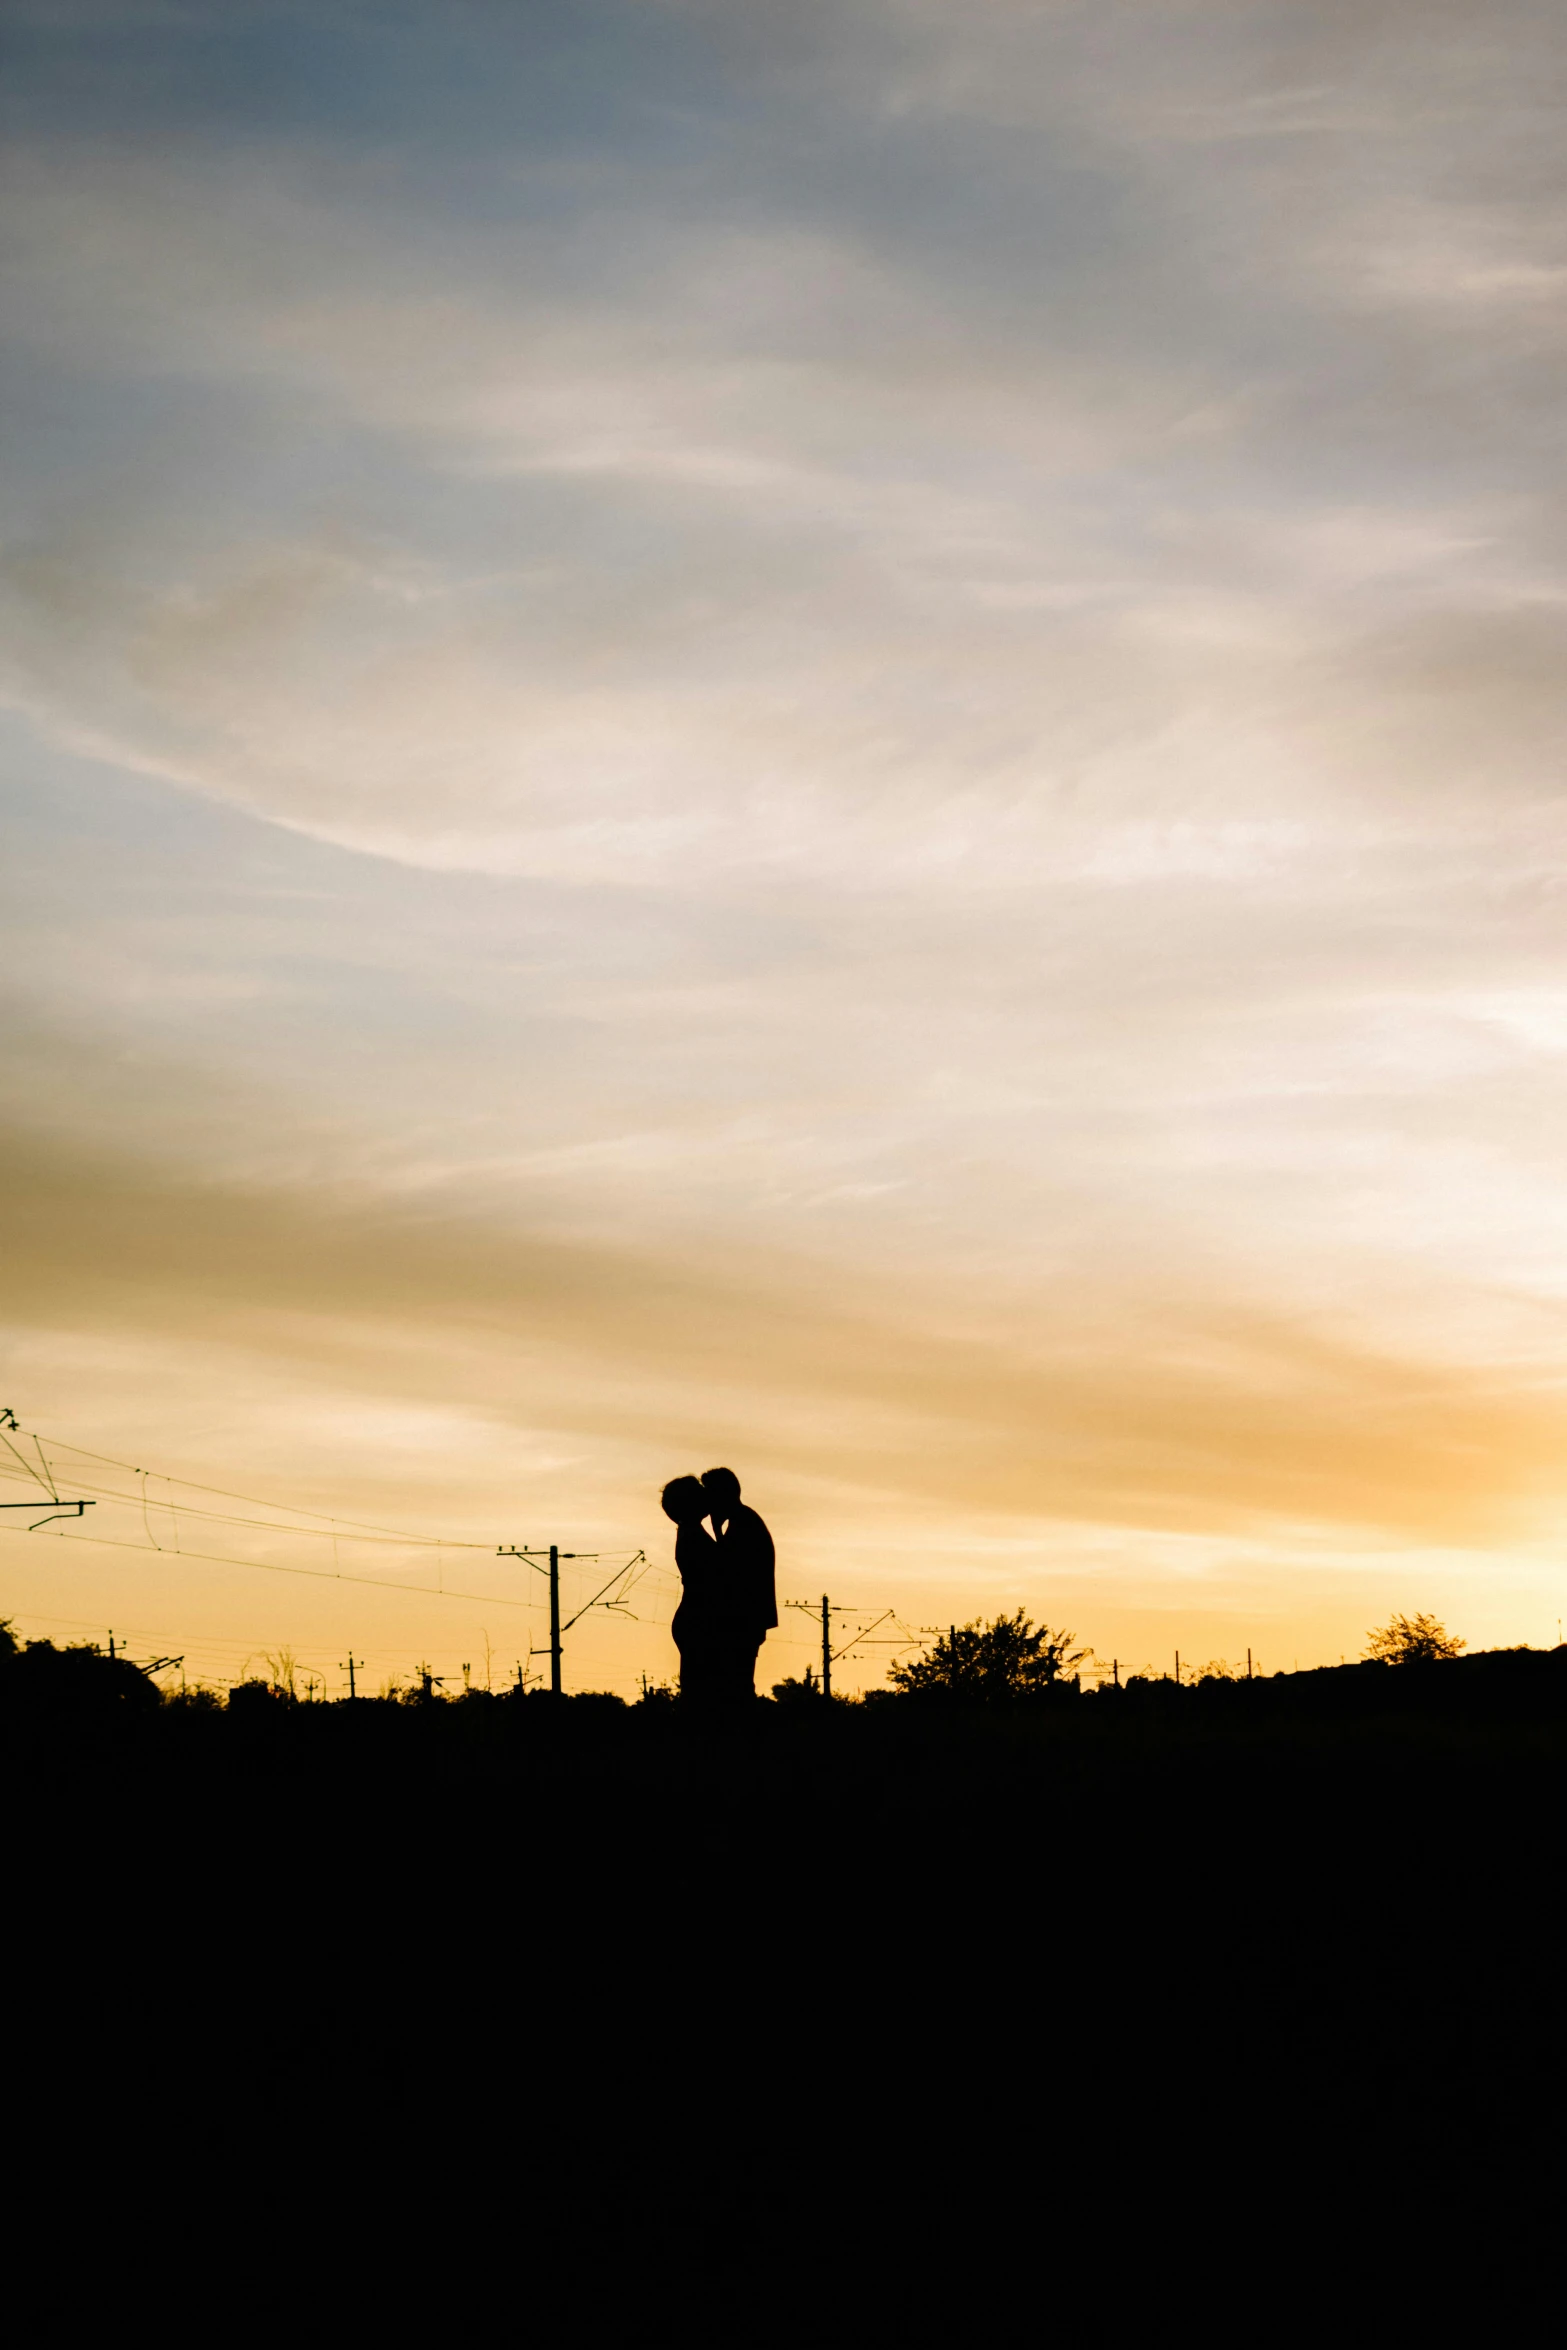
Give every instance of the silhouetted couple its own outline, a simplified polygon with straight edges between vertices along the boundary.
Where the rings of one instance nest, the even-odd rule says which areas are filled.
[[[755,1661],[766,1632],[777,1625],[772,1537],[760,1516],[740,1500],[740,1482],[731,1470],[717,1467],[704,1475],[675,1478],[663,1491],[662,1505],[677,1527],[675,1556],[684,1589],[671,1626],[681,1659],[681,1696],[705,1712],[738,1709],[754,1696]]]

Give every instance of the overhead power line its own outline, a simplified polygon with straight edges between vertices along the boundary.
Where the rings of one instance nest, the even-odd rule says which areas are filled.
[[[199,1505],[165,1500],[154,1506],[229,1524],[259,1526],[269,1531],[320,1532],[336,1529],[360,1540],[390,1541],[406,1547],[491,1550],[491,1544],[471,1539],[415,1533],[225,1489],[104,1456],[52,1436],[48,1441],[53,1449],[123,1471],[126,1475],[142,1480],[153,1475],[163,1484],[224,1499],[237,1500],[290,1517],[313,1520],[314,1524],[282,1529],[272,1521],[238,1518],[228,1514],[203,1511]],[[38,1476],[21,1453],[7,1445],[29,1476]],[[99,1487],[101,1496],[126,1499],[109,1488]],[[13,1417],[0,1422],[0,1442],[4,1427],[17,1425]],[[45,1487],[53,1494],[52,1476]]]
[[[31,1532],[57,1518],[66,1517],[82,1518],[86,1507],[96,1506],[94,1500],[77,1500],[60,1501],[59,1507],[50,1511],[35,1521],[25,1530]],[[37,1509],[40,1505],[35,1499],[24,1502],[0,1502],[0,1509],[7,1510]]]
[[[284,1563],[183,1549],[175,1555],[180,1558],[244,1569],[287,1574],[310,1579],[330,1580],[399,1592],[471,1601],[478,1604],[527,1609],[532,1603],[492,1594],[479,1594],[441,1586],[428,1586],[328,1569],[311,1568]],[[131,1551],[143,1556],[149,1555],[147,1544],[115,1540],[110,1537],[85,1535],[73,1536],[60,1535],[51,1539]],[[20,1533],[22,1529],[6,1528],[0,1531]]]
[[[242,1502],[276,1513],[268,1518],[243,1517],[168,1498],[149,1505],[179,1518],[245,1529],[280,1539],[331,1541],[335,1563],[339,1536],[354,1543],[419,1550],[463,1549],[495,1555],[529,1556],[528,1552],[473,1540],[418,1534],[174,1477],[49,1437],[50,1449],[117,1470],[138,1483],[129,1493],[90,1478],[80,1481],[97,1491],[79,1500],[62,1501],[39,1434],[21,1427],[14,1410],[0,1408],[0,1440],[17,1465],[13,1470],[0,1460],[0,1476],[21,1474],[41,1489],[40,1500],[0,1503],[0,1510],[38,1509],[42,1498],[56,1504],[27,1529],[30,1533],[73,1511],[79,1520],[88,1506],[115,1502],[140,1514],[146,1537],[143,1543],[87,1533],[52,1537],[137,1553],[163,1552],[148,1519],[147,1477],[154,1476],[166,1486]],[[176,1541],[175,1555],[187,1560],[492,1606],[529,1610],[531,1601],[456,1589],[439,1582],[436,1587],[343,1569],[336,1563],[330,1568],[192,1549]],[[569,1619],[568,1630],[639,1566],[647,1565],[644,1551],[629,1552],[613,1577]],[[38,1455],[38,1469],[11,1440],[11,1432],[32,1444]],[[560,1555],[597,1559],[598,1552]]]

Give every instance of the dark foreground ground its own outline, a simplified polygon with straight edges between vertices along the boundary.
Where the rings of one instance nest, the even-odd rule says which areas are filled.
[[[923,1884],[1043,1901],[1105,1899],[1134,1862],[1292,1871],[1291,1836],[1327,1836],[1389,1878],[1483,1868],[1487,1850],[1558,1819],[1567,1753],[1567,1651],[1514,1650],[1399,1668],[1373,1664],[1179,1688],[1165,1681],[1085,1693],[1064,1685],[1017,1704],[974,1708],[943,1698],[761,1702],[744,1718],[697,1720],[661,1692],[634,1706],[593,1692],[553,1700],[546,1692],[300,1703],[252,1682],[227,1698],[163,1693],[126,1661],[40,1643],[0,1656],[0,1744],[19,1828],[87,1832],[96,1822],[172,1840],[187,1863],[214,1862],[241,1826],[317,1839],[352,1817],[363,1837],[507,1822],[508,1866],[528,1874],[548,1850],[586,1887],[613,1857],[657,1880],[716,1853],[775,1875],[788,1849],[843,1886],[908,1898]]]
[[[877,1925],[897,1934],[905,1972],[939,1948],[960,1957],[988,1940],[995,1965],[1028,1971],[1108,1934],[1120,1952],[1180,1970],[1182,1937],[1201,1939],[1256,1999],[1298,1971],[1293,1955],[1307,1944],[1370,1964],[1402,1922],[1422,1938],[1402,1951],[1410,1997],[1464,1945],[1509,1945],[1522,1982],[1559,1879],[1567,1773],[1567,1650],[1501,1652],[1421,1667],[1360,1666],[1183,1690],[1163,1682],[982,1712],[900,1698],[862,1704],[760,1703],[747,1721],[693,1723],[668,1699],[631,1706],[589,1694],[295,1704],[250,1687],[228,1703],[164,1701],[132,1667],[87,1653],[35,1649],[0,1660],[0,1721],[16,1866],[144,1912],[189,1897],[250,1903],[257,1933],[372,1908],[408,1932],[431,1920],[526,1918],[530,1935],[569,1935],[605,1918],[763,1919],[768,1948]]]
[[[1181,2262],[1232,2263],[1267,2237],[1278,2275],[1350,2274],[1382,2238],[1383,2286],[1405,2260],[1422,2297],[1446,2260],[1508,2297],[1558,2241],[1562,2189],[1560,2037],[1567,1651],[1487,1654],[1429,1667],[1364,1666],[1179,1692],[1165,1684],[981,1713],[898,1699],[865,1705],[759,1704],[746,1722],[693,1724],[672,1704],[542,1696],[296,1706],[258,1693],[226,1707],[161,1702],[130,1667],[23,1656],[0,1664],[17,2039],[100,2051],[136,2097],[162,2081],[261,2134],[283,2113],[314,2160],[348,2112],[385,2111],[392,2144],[484,2146],[489,2182],[542,2176],[559,2144],[573,2180],[625,2174],[667,2235],[694,2224],[670,2148],[692,2126],[711,2139],[699,2226],[747,2227],[758,2133],[812,2179],[834,2172],[834,2209],[881,2208],[884,2166],[912,2165],[903,2259],[952,2257],[948,2234],[976,2196],[1018,2246],[1120,2219],[1122,2248],[1182,2212]]]

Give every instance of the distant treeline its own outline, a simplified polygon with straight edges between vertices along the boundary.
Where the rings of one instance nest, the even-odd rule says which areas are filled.
[[[1113,1734],[1115,1725],[1146,1732],[1162,1724],[1215,1734],[1287,1723],[1351,1724],[1406,1719],[1459,1723],[1548,1723],[1567,1720],[1567,1646],[1543,1651],[1526,1647],[1388,1662],[1376,1657],[1332,1667],[1250,1676],[1210,1673],[1195,1680],[1139,1676],[1090,1684],[1063,1669],[1066,1635],[1036,1635],[1052,1669],[1034,1674],[966,1670],[1003,1629],[1016,1635],[1021,1619],[1002,1619],[995,1626],[956,1628],[930,1655],[895,1676],[899,1686],[850,1699],[824,1700],[812,1676],[777,1683],[755,1714],[797,1724],[826,1718],[925,1726],[979,1720]],[[648,1687],[636,1701],[597,1691],[554,1697],[537,1685],[494,1692],[469,1688],[446,1694],[431,1674],[373,1696],[326,1698],[299,1695],[287,1681],[254,1677],[224,1692],[201,1687],[165,1688],[137,1663],[86,1643],[59,1648],[47,1640],[22,1642],[0,1624],[0,1717],[14,1730],[150,1719],[226,1720],[251,1734],[281,1736],[291,1720],[330,1715],[349,1720],[437,1718],[494,1734],[568,1710],[578,1731],[613,1716],[679,1723],[686,1711],[667,1687]]]

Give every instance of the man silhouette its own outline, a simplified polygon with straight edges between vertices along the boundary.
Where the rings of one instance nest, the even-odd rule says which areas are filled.
[[[740,1482],[732,1470],[718,1467],[705,1473],[701,1481],[718,1545],[720,1570],[725,1588],[726,1610],[731,1628],[724,1676],[736,1700],[753,1697],[756,1659],[767,1632],[778,1624],[775,1590],[775,1549],[769,1530],[759,1514],[741,1501]]]

